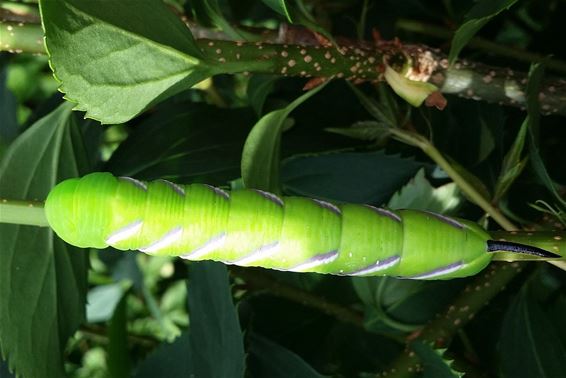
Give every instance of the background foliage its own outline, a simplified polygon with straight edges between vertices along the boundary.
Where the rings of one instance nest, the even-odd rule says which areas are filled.
[[[44,55],[0,54],[0,197],[43,200],[55,182],[99,169],[146,180],[165,178],[181,183],[202,182],[232,188],[246,185],[336,201],[426,209],[487,223],[480,209],[471,203],[425,153],[382,133],[384,121],[425,135],[472,183],[496,203],[507,217],[529,229],[561,228],[560,219],[542,211],[564,205],[566,130],[563,116],[531,116],[528,130],[523,110],[448,96],[447,109],[411,108],[383,85],[360,85],[357,91],[339,79],[304,94],[305,79],[260,75],[225,74],[201,56],[178,14],[185,14],[205,27],[216,27],[235,38],[257,38],[250,27],[274,29],[282,21],[308,26],[331,38],[338,36],[370,39],[374,26],[386,40],[398,36],[404,42],[423,43],[485,63],[527,72],[532,54],[553,55],[555,65],[546,74],[562,76],[565,3],[559,0],[487,1],[361,0],[293,1],[167,0],[168,8],[150,0],[105,7],[110,2],[50,1],[40,3],[52,65],[68,99],[90,104],[87,116],[104,120],[104,125],[71,111],[71,103],[63,99]],[[396,364],[396,358],[419,330],[452,304],[474,278],[441,282],[404,281],[391,278],[353,278],[229,268],[217,263],[197,263],[112,251],[79,251],[64,244],[45,229],[0,224],[0,346],[3,359],[0,375],[10,376],[8,365],[23,377],[122,377],[126,376],[269,377],[374,376]],[[456,333],[448,351],[418,340],[412,345],[429,377],[474,376],[562,376],[566,370],[566,272],[546,264],[528,265],[508,286]],[[507,45],[519,51],[520,59],[507,55]],[[89,25],[82,34],[68,33],[79,25]],[[368,102],[382,113],[381,119],[369,111]],[[142,15],[154,15],[149,26]],[[73,73],[85,67],[82,77]],[[191,87],[213,73],[217,75]]]

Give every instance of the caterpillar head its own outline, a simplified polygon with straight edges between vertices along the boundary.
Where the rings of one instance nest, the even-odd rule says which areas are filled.
[[[46,217],[51,227],[59,237],[68,243],[80,247],[106,248],[107,244],[100,237],[100,229],[112,211],[112,203],[106,200],[115,192],[118,182],[110,173],[93,173],[78,179],[78,178],[66,180],[55,186],[49,194],[45,204]]]

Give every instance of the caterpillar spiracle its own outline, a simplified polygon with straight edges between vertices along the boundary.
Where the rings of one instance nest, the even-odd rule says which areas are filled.
[[[158,180],[147,183],[125,177],[115,177],[108,173],[93,173],[81,178],[63,181],[50,192],[45,207],[48,222],[57,235],[70,244],[80,247],[104,248],[111,246],[120,250],[139,250],[150,255],[174,255],[190,260],[215,260],[242,266],[254,266],[296,272],[313,272],[355,276],[384,275],[415,279],[448,279],[473,275],[488,265],[495,250],[504,250],[548,256],[553,254],[534,247],[490,240],[490,235],[475,223],[426,212],[411,210],[392,211],[367,205],[349,204],[336,205],[320,200],[298,197],[280,197],[260,190],[246,189],[226,192],[218,188],[202,184],[178,185],[165,180]]]

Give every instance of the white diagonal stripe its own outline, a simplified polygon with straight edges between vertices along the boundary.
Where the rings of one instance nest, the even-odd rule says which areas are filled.
[[[359,276],[371,274],[379,271],[387,269],[399,263],[402,257],[399,256],[393,256],[393,257],[378,261],[374,264],[354,272],[348,273],[348,275],[355,276]]]
[[[137,234],[141,229],[143,223],[140,219],[136,221],[131,223],[121,228],[115,232],[110,235],[105,241],[108,245],[112,246],[120,242],[128,239]]]
[[[278,252],[280,246],[279,242],[275,242],[270,244],[265,245],[257,249],[251,253],[238,260],[232,261],[231,264],[239,265],[244,266],[251,264],[261,259],[267,258]]]
[[[432,271],[420,274],[407,277],[401,277],[399,278],[418,279],[427,279],[445,275],[456,271],[460,269],[466,265],[461,261],[436,269],[432,270]]]
[[[322,265],[327,264],[335,260],[339,255],[338,251],[334,251],[321,255],[317,255],[303,263],[302,263],[287,270],[297,272],[302,272],[315,267]]]
[[[139,251],[146,253],[153,253],[168,247],[177,241],[182,235],[183,229],[181,226],[178,226],[168,232],[160,239],[146,247],[139,248]]]
[[[202,246],[186,254],[180,255],[181,258],[192,260],[196,260],[222,247],[225,241],[226,237],[226,233],[222,233],[210,239]]]

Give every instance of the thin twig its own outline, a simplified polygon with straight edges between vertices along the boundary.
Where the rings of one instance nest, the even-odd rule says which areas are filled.
[[[501,263],[493,263],[486,269],[476,276],[472,282],[467,286],[445,311],[423,328],[416,339],[429,343],[439,348],[447,347],[457,330],[463,327],[490,301],[519,273],[524,269],[525,264],[516,262],[511,264]],[[415,339],[408,341],[406,350],[390,365],[389,369],[378,375],[380,377],[406,378],[414,375],[422,369],[419,358],[410,348],[410,342]]]
[[[297,302],[309,307],[316,309],[339,320],[359,327],[363,327],[364,321],[363,314],[344,306],[327,300],[311,293],[282,283],[275,280],[271,277],[257,269],[243,268],[231,266],[229,271],[234,275],[243,279],[250,284],[268,290],[271,294]]]
[[[405,76],[411,80],[431,83],[438,87],[442,93],[453,94],[466,98],[522,108],[526,106],[526,93],[527,74],[506,68],[489,66],[465,60],[457,61],[453,66],[449,66],[445,55],[438,50],[425,45],[402,44],[397,41],[359,41],[340,38],[335,38],[341,48],[322,46],[316,35],[306,29],[288,26],[283,24],[278,33],[270,31],[260,34],[263,42],[259,51],[256,43],[231,42],[225,34],[212,31],[205,33],[206,29],[194,26],[194,33],[199,36],[205,35],[209,38],[227,38],[212,42],[225,48],[217,47],[206,52],[217,60],[214,64],[237,65],[238,56],[246,54],[250,60],[250,70],[235,70],[231,72],[266,72],[286,76],[297,76],[315,78],[322,80],[345,78],[355,83],[384,81],[383,73],[385,64],[393,65],[406,71]],[[9,31],[8,37],[0,47],[0,51],[27,52],[37,53],[43,52],[42,31],[38,25],[26,24],[22,26],[0,22],[0,29],[4,34]],[[566,115],[566,79],[550,78],[543,82],[539,95],[542,113]],[[289,56],[288,60],[281,59],[275,60],[267,71],[264,66],[256,70],[257,62],[275,57],[285,57],[289,51],[305,52],[299,56]],[[199,46],[206,50],[210,41],[198,40]],[[220,50],[229,52],[216,54]],[[307,64],[293,65],[298,62]]]

